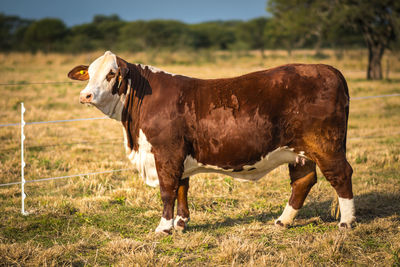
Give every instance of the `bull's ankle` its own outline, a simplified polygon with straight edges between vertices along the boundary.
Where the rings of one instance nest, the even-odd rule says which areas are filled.
[[[281,216],[275,221],[275,225],[278,226],[282,227],[286,227],[292,224],[299,210],[298,209],[294,209],[290,204],[287,204]]]
[[[166,234],[170,234],[173,227],[173,219],[168,220],[163,217],[162,217],[160,222],[158,226],[155,230],[156,233]]]
[[[185,218],[179,215],[177,215],[174,221],[174,229],[179,231],[183,231],[186,227],[187,224],[189,220],[189,218]]]

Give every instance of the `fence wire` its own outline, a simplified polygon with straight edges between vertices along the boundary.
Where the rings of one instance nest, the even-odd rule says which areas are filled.
[[[353,100],[358,100],[367,99],[376,98],[391,97],[400,96],[400,93],[395,93],[393,94],[388,94],[382,95],[370,96],[356,97],[352,97],[351,96],[350,101]]]
[[[93,172],[82,174],[71,175],[55,177],[44,178],[33,180],[26,180],[25,183],[31,183],[44,181],[55,180],[60,179],[77,177],[93,175],[104,174],[108,173],[119,172],[129,170],[135,170],[132,168],[124,168],[126,169],[121,169],[105,171],[97,172]],[[0,187],[11,185],[21,184],[23,182],[10,182],[12,183],[0,184]]]
[[[33,145],[25,146],[25,150],[34,150],[40,148],[47,148],[65,146],[82,145],[103,144],[107,144],[111,145],[118,144],[123,144],[123,140],[122,142],[120,138],[115,138],[111,139],[101,139],[95,140],[81,141],[65,143],[50,144],[42,145]],[[10,147],[8,148],[0,149],[0,151],[5,152],[15,151],[19,149],[19,147]]]
[[[81,121],[94,120],[109,119],[109,117],[105,116],[104,117],[88,118],[74,119],[60,120],[46,121],[30,122],[26,122],[25,125],[45,124],[52,123],[71,122]],[[0,124],[0,127],[17,126],[21,125],[21,123],[11,123],[7,124]]]
[[[64,82],[28,82],[30,83],[26,82],[20,81],[22,82],[12,83],[0,83],[0,86],[10,86],[27,85],[38,85],[55,84],[72,84],[76,83],[77,84],[81,82],[68,81]]]

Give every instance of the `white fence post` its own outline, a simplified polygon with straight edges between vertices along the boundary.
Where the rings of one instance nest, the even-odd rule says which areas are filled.
[[[24,174],[25,163],[24,158],[24,139],[25,141],[24,129],[25,123],[24,118],[24,114],[25,110],[23,102],[21,102],[21,202],[22,206],[21,207],[21,211],[22,215],[28,215],[28,214],[25,210],[24,199],[25,201],[26,196],[24,188],[25,183]]]

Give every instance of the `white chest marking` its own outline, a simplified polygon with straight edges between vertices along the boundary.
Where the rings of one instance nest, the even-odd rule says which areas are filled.
[[[232,169],[224,169],[217,166],[207,165],[203,164],[199,162],[190,155],[187,156],[184,162],[184,172],[181,178],[185,178],[199,173],[219,173],[230,176],[234,178],[249,180],[258,180],[274,169],[282,164],[287,163],[296,163],[296,159],[301,158],[306,158],[303,152],[299,154],[295,153],[293,149],[286,147],[281,147],[269,153],[259,161],[252,165],[247,165],[243,166],[243,170],[239,171],[235,171]]]
[[[152,187],[156,187],[159,183],[158,176],[156,168],[154,155],[151,151],[152,146],[151,146],[142,130],[139,131],[138,146],[139,146],[138,151],[131,150],[127,145],[127,135],[124,127],[124,141],[129,160],[130,160],[138,171],[140,175],[146,184]]]

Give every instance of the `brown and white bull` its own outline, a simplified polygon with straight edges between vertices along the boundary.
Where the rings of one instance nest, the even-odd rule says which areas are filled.
[[[160,185],[161,197],[164,206],[161,221],[155,232],[169,233],[173,228],[183,230],[189,219],[187,196],[190,176],[200,173],[210,172],[219,173],[237,178],[256,181],[281,164],[288,163],[292,190],[292,194],[282,214],[274,223],[279,226],[286,226],[292,223],[310,190],[317,180],[316,164],[337,192],[341,214],[339,228],[350,228],[355,216],[351,179],[352,169],[346,158],[346,140],[349,105],[349,95],[346,82],[342,74],[333,67],[325,65],[290,64],[233,78],[219,79],[199,79],[168,73],[150,66],[128,63],[111,52],[107,52],[88,66],[77,66],[69,72],[68,77],[78,80],[89,80],[86,88],[80,92],[80,102],[94,105],[109,117],[122,122],[127,154],[147,184],[151,186]],[[177,200],[177,215],[174,220],[174,201]]]

